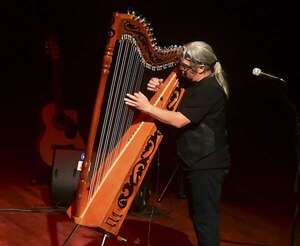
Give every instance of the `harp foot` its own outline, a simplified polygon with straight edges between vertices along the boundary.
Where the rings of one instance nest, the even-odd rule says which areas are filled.
[[[128,241],[128,239],[124,237],[120,236],[117,236],[117,240],[122,243],[127,243]]]
[[[110,237],[110,234],[109,233],[105,233],[103,236],[101,243],[101,246],[105,246],[104,245],[108,237]],[[127,243],[128,241],[128,239],[124,237],[121,236],[117,236],[116,239],[121,243]]]
[[[104,246],[105,243],[107,238],[110,236],[108,233],[105,233],[103,236],[101,243],[101,246]]]

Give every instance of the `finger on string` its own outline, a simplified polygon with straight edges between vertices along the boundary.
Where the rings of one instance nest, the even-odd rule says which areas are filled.
[[[159,82],[154,82],[152,81],[147,84],[150,86],[155,87],[159,85]]]
[[[146,86],[154,88],[156,86],[153,84],[149,84]]]
[[[136,107],[136,104],[132,102],[126,101],[125,100],[125,104],[131,106]]]
[[[124,98],[124,100],[131,101],[132,102],[136,102],[137,100],[137,98],[135,97],[131,97],[133,98]]]
[[[147,86],[147,89],[150,90],[154,90],[156,88],[152,86]]]
[[[152,81],[160,81],[162,79],[155,77],[151,78]]]
[[[149,90],[153,90],[157,87],[153,86],[148,85],[147,88]]]
[[[136,97],[135,96],[128,93],[127,92],[126,96],[132,99],[136,99]]]
[[[128,98],[124,98],[124,101],[128,102],[132,101],[132,100]]]

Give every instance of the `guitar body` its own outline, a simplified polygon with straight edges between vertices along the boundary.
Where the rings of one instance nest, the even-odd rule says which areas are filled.
[[[84,142],[78,131],[76,126],[77,122],[78,116],[77,112],[73,110],[63,110],[63,115],[57,115],[55,103],[47,103],[43,108],[41,113],[43,122],[45,126],[45,130],[41,136],[39,140],[39,151],[41,159],[48,165],[51,166],[53,165],[54,150],[57,148],[64,149],[84,149]]]
[[[62,73],[63,69],[57,37],[53,34],[48,37],[46,44],[46,52],[49,56],[52,62],[52,70],[53,74],[52,78],[53,86],[53,102],[46,104],[41,111],[41,115],[45,128],[44,132],[40,136],[38,140],[38,147],[40,156],[43,162],[49,166],[53,166],[54,150],[57,149],[73,149],[84,150],[84,142],[79,133],[77,127],[77,123],[78,115],[76,111],[65,109],[62,102]]]

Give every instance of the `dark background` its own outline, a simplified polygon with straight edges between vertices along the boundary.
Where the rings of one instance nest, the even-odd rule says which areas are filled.
[[[228,76],[231,88],[230,111],[230,122],[232,161],[232,178],[249,187],[260,178],[265,181],[265,186],[257,187],[256,191],[274,191],[278,181],[282,180],[282,190],[290,195],[292,191],[292,183],[296,174],[295,139],[296,132],[295,123],[295,113],[290,106],[291,101],[298,109],[300,105],[298,94],[299,72],[298,63],[299,43],[297,21],[297,8],[287,1],[278,3],[265,1],[182,1],[178,3],[171,1],[114,1],[63,1],[30,0],[26,1],[8,1],[2,11],[2,39],[4,43],[1,47],[3,67],[1,86],[1,146],[3,153],[10,148],[17,156],[23,148],[33,155],[37,155],[36,140],[43,131],[40,120],[40,111],[44,104],[52,100],[51,63],[45,51],[45,40],[49,33],[55,33],[59,40],[64,70],[63,98],[66,107],[76,109],[79,114],[79,125],[83,136],[86,140],[97,88],[100,68],[108,30],[113,11],[126,11],[127,7],[131,7],[139,12],[151,22],[159,45],[165,46],[199,40],[205,41],[212,45]],[[255,66],[265,71],[288,80],[288,90],[284,89],[280,82],[253,76],[251,71]],[[167,151],[161,161],[167,160]],[[171,165],[165,161],[166,166]]]

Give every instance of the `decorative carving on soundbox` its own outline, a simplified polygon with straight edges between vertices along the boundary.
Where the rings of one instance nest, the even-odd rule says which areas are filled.
[[[126,183],[124,184],[120,194],[117,200],[117,207],[114,208],[110,216],[107,217],[105,221],[106,224],[112,227],[116,227],[118,223],[122,220],[123,215],[121,210],[125,208],[128,204],[128,200],[133,194],[135,187],[136,189],[142,177],[147,166],[150,162],[155,150],[157,143],[158,138],[162,136],[161,132],[157,129],[149,138],[146,143],[145,147],[140,156],[138,160],[131,170],[131,173]]]
[[[174,91],[171,97],[170,98],[168,103],[166,107],[169,110],[174,111],[175,107],[176,106],[178,101],[180,98],[181,92],[181,88],[178,86],[177,86]]]
[[[153,135],[150,136],[142,153],[139,160],[137,162],[133,167],[130,174],[129,179],[123,186],[122,191],[118,199],[118,207],[122,209],[126,207],[128,198],[133,194],[134,190],[134,189],[138,184],[142,176],[145,169],[149,163],[157,142],[158,135],[162,135],[159,131],[155,131]]]
[[[115,213],[116,212],[112,212],[112,215],[107,218],[106,223],[112,227],[115,227],[122,217],[123,215]]]

